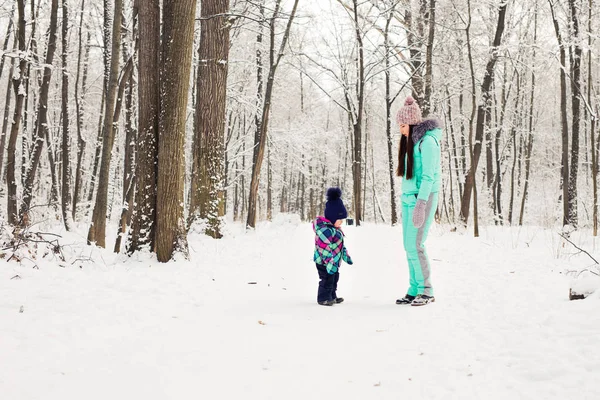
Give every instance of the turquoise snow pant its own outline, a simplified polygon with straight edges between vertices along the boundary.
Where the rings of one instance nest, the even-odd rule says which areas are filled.
[[[431,193],[427,202],[425,213],[426,217],[425,222],[421,228],[415,228],[412,221],[414,208],[417,201],[417,194],[402,194],[402,214],[403,242],[407,257],[409,272],[409,280],[410,284],[407,294],[413,296],[420,294],[424,294],[429,296],[433,296],[433,290],[431,282],[431,265],[424,245],[437,208],[438,200],[438,193]]]

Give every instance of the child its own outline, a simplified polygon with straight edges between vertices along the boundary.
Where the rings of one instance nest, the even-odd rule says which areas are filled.
[[[338,188],[329,188],[327,191],[327,201],[325,207],[324,217],[318,217],[313,223],[313,229],[315,233],[315,242],[314,261],[316,265],[320,280],[318,290],[317,301],[319,305],[330,306],[334,304],[344,302],[343,298],[337,296],[336,291],[339,278],[339,271],[341,260],[343,260],[351,266],[353,263],[344,245],[344,235],[341,229],[343,219],[347,218],[347,211],[341,199],[342,191]]]

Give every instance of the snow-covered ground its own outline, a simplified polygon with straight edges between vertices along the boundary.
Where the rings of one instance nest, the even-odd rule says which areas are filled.
[[[406,292],[407,276],[400,229],[381,225],[346,227],[347,244],[356,264],[342,267],[338,294],[347,300],[331,308],[316,305],[317,273],[312,261],[312,227],[282,218],[247,234],[235,224],[225,239],[213,240],[193,234],[190,238],[192,260],[160,264],[145,254],[131,258],[83,245],[86,227],[82,226],[79,235],[62,233],[68,261],[40,260],[36,269],[31,262],[0,264],[0,398],[5,400],[180,399],[600,399],[600,292],[580,301],[568,301],[569,280],[563,272],[589,265],[591,260],[562,242],[554,231],[537,228],[484,228],[480,238],[436,225],[427,244],[432,258],[436,303],[423,307],[397,306],[394,300]],[[594,254],[598,253],[590,236],[581,233],[573,239]]]

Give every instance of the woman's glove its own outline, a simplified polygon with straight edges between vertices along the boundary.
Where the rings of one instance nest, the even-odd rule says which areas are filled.
[[[419,228],[424,224],[425,220],[425,214],[427,203],[427,202],[421,199],[418,199],[415,206],[413,213],[413,217],[412,219],[414,227]]]

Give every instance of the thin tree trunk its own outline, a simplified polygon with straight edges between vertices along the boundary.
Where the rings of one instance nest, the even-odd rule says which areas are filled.
[[[270,147],[271,149],[270,141],[267,141],[267,220],[272,221],[273,214],[272,209],[272,173],[271,154]]]
[[[98,178],[98,172],[100,164],[102,148],[103,132],[103,128],[104,112],[106,100],[106,91],[103,89],[101,97],[101,103],[99,116],[98,121],[97,136],[94,148],[95,148],[94,157],[92,161],[92,173],[90,181],[87,200],[88,204],[90,204],[89,208],[94,197],[95,187],[96,182]]]
[[[28,213],[30,208],[33,195],[33,185],[35,177],[39,164],[44,142],[49,137],[47,113],[48,109],[49,88],[52,74],[52,68],[50,67],[53,63],[54,55],[56,48],[57,15],[58,11],[58,0],[52,0],[49,31],[48,36],[48,44],[45,62],[44,75],[40,93],[37,116],[36,133],[30,154],[31,154],[30,162],[25,174],[23,193],[23,203],[20,210],[20,215],[24,224],[28,224],[29,218]]]
[[[446,91],[448,98],[448,102],[447,106],[448,110],[448,118],[449,122],[448,125],[449,129],[449,133],[452,144],[452,152],[451,156],[454,160],[454,168],[456,172],[456,176],[459,190],[458,197],[460,198],[462,195],[463,187],[460,179],[461,175],[461,171],[459,167],[457,148],[455,137],[454,125],[452,124],[453,118],[452,111],[451,100],[448,87],[446,87]],[[450,173],[450,179],[452,182],[452,176]],[[454,203],[452,195],[452,204]],[[454,211],[453,211],[453,219],[454,217]],[[453,209],[454,210],[454,205],[453,205]]]
[[[472,158],[470,167],[467,176],[461,203],[461,217],[465,225],[468,221],[471,200],[471,196],[475,191],[476,184],[475,179],[480,156],[484,131],[484,124],[486,111],[489,107],[489,100],[491,85],[493,80],[495,65],[499,56],[499,48],[505,26],[505,19],[508,2],[505,2],[500,5],[495,35],[491,50],[491,54],[486,66],[485,74],[481,86],[481,102],[477,108],[477,119],[475,136],[472,149]],[[478,224],[475,220],[475,236],[478,237]],[[477,214],[476,200],[474,198],[474,213]],[[470,38],[468,38],[468,46],[471,47]],[[469,15],[470,13],[470,1],[469,3]],[[473,97],[475,96],[475,92],[473,92]],[[472,75],[474,74],[472,69]]]
[[[519,226],[523,225],[525,206],[528,194],[529,183],[533,145],[534,140],[533,123],[534,97],[535,91],[535,71],[537,35],[537,20],[538,14],[535,12],[534,19],[534,33],[532,50],[531,71],[531,89],[529,101],[528,130],[528,137],[525,158],[525,178],[519,216]],[[535,4],[537,8],[537,0]]]
[[[356,226],[360,226],[363,219],[362,210],[362,204],[363,200],[361,191],[363,182],[362,181],[362,124],[365,98],[364,93],[365,80],[364,55],[364,49],[361,29],[359,26],[358,0],[353,0],[353,10],[355,37],[357,43],[358,51],[357,67],[358,71],[356,86],[356,98],[358,103],[355,118],[353,121],[353,152],[352,163],[355,219]],[[347,92],[346,96],[349,110],[351,109]]]
[[[429,0],[429,4],[427,7],[427,13],[425,17],[428,25],[428,36],[426,50],[425,77],[425,82],[424,99],[422,107],[423,116],[428,116],[432,107],[431,100],[433,73],[433,48],[435,33],[435,27],[436,23],[435,18],[435,0]],[[422,0],[424,5],[428,2],[426,0]]]
[[[13,88],[12,90],[13,80],[13,75],[14,71],[15,59],[11,57],[11,66],[10,66],[6,89],[5,104],[0,142],[0,180],[2,180],[4,176],[4,160],[7,132],[9,120],[10,112],[10,107],[12,98]],[[17,41],[17,35],[15,35],[13,48],[16,47]]]
[[[385,94],[386,104],[386,132],[388,156],[388,171],[390,183],[391,224],[392,226],[396,225],[398,221],[396,196],[395,189],[394,161],[393,148],[393,140],[391,124],[392,122],[392,113],[391,109],[392,105],[391,92],[391,75],[390,71],[391,65],[390,59],[391,55],[391,49],[389,37],[389,33],[391,21],[394,15],[395,7],[395,3],[388,12],[384,34],[385,64],[385,80],[386,90]]]
[[[134,128],[133,123],[133,97],[134,85],[133,72],[134,58],[137,48],[134,48],[133,54],[129,55],[128,47],[123,45],[123,56],[129,58],[121,79],[117,103],[115,113],[115,124],[118,123],[118,114],[121,107],[121,100],[123,97],[123,88],[125,88],[125,147],[123,177],[123,204],[114,249],[115,254],[121,252],[123,238],[127,230],[127,225],[131,223],[131,218],[135,188],[135,144],[137,141],[137,133]],[[137,7],[134,11],[134,17],[133,40],[135,41],[136,31]]]
[[[595,139],[595,134],[596,124],[598,116],[593,114],[591,117],[590,130],[592,173],[593,195],[593,236],[598,236],[598,190],[597,186],[598,172],[597,157]],[[592,72],[592,21],[593,0],[589,0],[588,5],[588,58],[587,101],[591,108],[592,101],[591,96],[593,87]]]
[[[577,15],[577,8],[575,0],[569,0],[571,22],[571,26],[573,30],[573,47],[571,59],[571,68],[572,72],[571,83],[571,94],[572,108],[571,112],[572,120],[572,133],[571,162],[569,174],[568,188],[569,218],[569,223],[576,227],[578,223],[577,198],[577,185],[579,161],[580,112],[582,91],[581,93],[581,69],[582,49],[579,43],[580,38],[579,27],[579,21]]]
[[[5,60],[6,60],[6,53],[10,41],[10,37],[13,31],[13,19],[15,8],[14,4],[9,15],[7,31],[5,37],[4,43],[2,49],[3,54],[0,58],[0,79],[3,73]],[[11,59],[11,67],[14,63],[12,57]],[[12,75],[12,72],[9,76],[9,82]],[[16,40],[16,35],[15,38]]]
[[[110,165],[112,157],[112,152],[115,136],[116,127],[114,123],[115,104],[118,85],[118,77],[120,57],[121,31],[123,0],[115,0],[114,4],[113,27],[112,34],[110,68],[104,115],[102,149],[98,187],[92,218],[92,222],[89,230],[87,239],[89,244],[94,243],[100,247],[106,247],[106,225],[108,202],[108,193],[110,174]]]
[[[560,75],[561,99],[560,103],[561,122],[562,150],[561,168],[562,168],[561,178],[563,191],[562,195],[563,207],[563,225],[568,225],[570,222],[571,211],[569,197],[569,177],[568,152],[569,146],[568,139],[567,98],[566,67],[566,52],[558,22],[554,13],[554,7],[551,0],[549,1],[555,32],[559,46],[560,52],[560,64],[561,62]]]
[[[7,215],[8,223],[15,226],[19,221],[17,199],[16,164],[16,145],[23,108],[25,93],[22,88],[27,78],[25,74],[27,64],[27,60],[25,52],[26,48],[25,35],[26,24],[25,23],[25,0],[17,0],[18,16],[18,26],[17,31],[18,43],[18,47],[20,54],[18,67],[19,77],[13,77],[13,83],[16,100],[10,134],[8,147],[7,162],[7,184],[8,188],[7,205]]]
[[[61,200],[63,222],[67,231],[72,230],[72,216],[69,212],[71,207],[71,184],[70,143],[69,118],[68,101],[69,92],[68,67],[67,61],[68,55],[68,37],[69,21],[67,0],[63,0],[62,9],[62,124],[62,185]]]
[[[77,117],[77,134],[78,138],[77,155],[77,165],[75,173],[75,184],[73,196],[72,215],[73,220],[76,220],[77,207],[80,197],[82,182],[82,164],[86,146],[86,142],[83,135],[84,116],[83,105],[87,88],[87,82],[88,68],[91,33],[87,32],[86,42],[83,59],[83,73],[82,70],[82,37],[83,19],[85,4],[85,0],[82,0],[82,6],[79,26],[78,43],[78,57],[77,72],[75,86],[75,101]],[[80,87],[80,77],[81,79],[81,90]]]
[[[157,259],[161,262],[168,262],[176,252],[188,257],[186,226],[184,215],[184,185],[185,171],[184,162],[185,126],[193,46],[194,20],[197,0],[163,0],[163,33],[161,91],[161,111],[159,121],[158,165],[157,186],[156,239],[156,249]]]
[[[471,75],[471,115],[469,119],[469,153],[471,165],[470,169],[464,189],[461,207],[461,218],[466,225],[467,221],[467,217],[469,212],[470,200],[466,205],[464,198],[468,192],[474,191],[474,236],[478,238],[479,234],[478,230],[477,207],[476,176],[473,170],[475,165],[473,131],[473,127],[476,111],[476,88],[470,34],[470,30],[472,21],[470,0],[468,0],[468,23],[466,29],[468,56]],[[469,177],[471,177],[471,181],[469,183]]]

